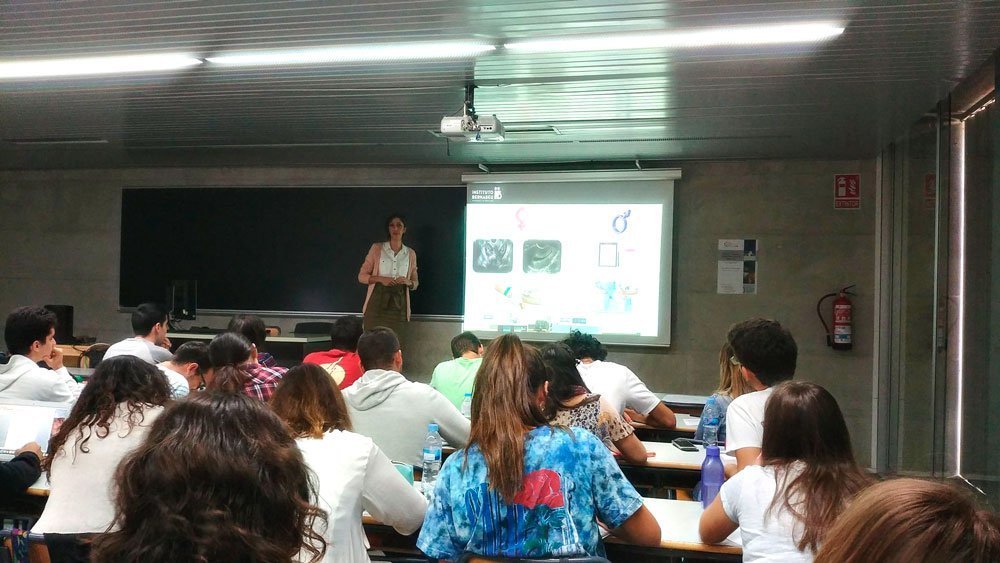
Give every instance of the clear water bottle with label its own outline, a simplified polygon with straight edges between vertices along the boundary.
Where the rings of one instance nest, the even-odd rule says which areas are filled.
[[[714,445],[710,445],[706,447],[706,456],[702,466],[701,475],[701,498],[703,506],[707,508],[718,494],[721,487],[725,480],[724,467],[720,455],[719,447]]]
[[[702,439],[705,445],[716,445],[718,442],[718,437],[720,425],[723,414],[719,405],[716,400],[715,396],[711,396],[706,402],[702,415],[703,425],[703,435]]]
[[[439,428],[437,423],[430,423],[428,426],[428,434],[424,442],[422,457],[422,487],[425,492],[431,491],[439,473],[442,459],[442,448],[443,440],[439,433]]]
[[[461,406],[461,414],[465,417],[471,419],[472,401],[472,393],[465,393]]]

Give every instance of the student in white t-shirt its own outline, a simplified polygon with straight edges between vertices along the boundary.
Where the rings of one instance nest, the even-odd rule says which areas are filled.
[[[699,527],[702,540],[707,543],[719,543],[739,527],[742,539],[744,562],[766,561],[811,562],[827,531],[855,494],[867,486],[872,480],[855,461],[846,424],[835,399],[824,388],[809,382],[787,381],[775,387],[766,405],[761,459],[762,465],[749,466],[724,483],[719,494],[702,515]]]
[[[135,336],[118,342],[110,346],[104,355],[104,359],[125,355],[134,356],[154,365],[171,359],[170,344],[167,334],[169,327],[168,311],[161,305],[154,303],[142,303],[136,307],[131,316],[131,323]]]
[[[661,402],[631,370],[625,366],[612,362],[605,361],[608,351],[594,336],[573,330],[563,342],[571,349],[579,362],[577,368],[590,391],[603,397],[622,415],[627,407],[639,415],[631,417],[635,420],[658,428],[674,428],[676,424],[676,415]]]
[[[349,563],[369,561],[366,538],[362,523],[362,513],[366,510],[381,522],[393,526],[400,534],[409,535],[421,527],[427,507],[426,500],[403,477],[371,438],[351,432],[351,422],[344,399],[336,383],[323,368],[315,364],[307,363],[291,368],[286,374],[271,399],[270,406],[289,426],[308,466],[316,475],[318,487],[317,506],[329,514],[326,524],[317,523],[315,531],[327,540],[327,549],[323,563]]]
[[[779,383],[793,378],[797,360],[797,346],[790,332],[775,321],[761,318],[753,318],[734,325],[729,331],[727,339],[734,352],[731,362],[739,366],[742,375],[753,392],[743,394],[732,401],[727,410],[726,453],[736,457],[738,470],[756,462],[761,450],[765,404],[771,393],[771,387]]]

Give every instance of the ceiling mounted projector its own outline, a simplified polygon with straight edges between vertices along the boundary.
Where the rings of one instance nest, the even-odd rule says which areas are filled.
[[[499,142],[504,140],[504,128],[502,123],[495,115],[479,117],[467,114],[460,116],[452,116],[444,117],[441,122],[441,134],[458,141],[479,142]]]
[[[476,113],[474,107],[474,85],[467,85],[465,98],[461,116],[445,116],[441,122],[441,134],[446,137],[457,141],[480,142],[499,142],[504,140],[504,127],[496,115],[479,117]]]

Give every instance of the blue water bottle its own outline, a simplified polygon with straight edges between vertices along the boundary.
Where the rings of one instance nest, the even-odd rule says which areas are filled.
[[[703,506],[707,508],[718,494],[725,479],[724,468],[723,463],[720,457],[720,449],[714,445],[709,445],[705,447],[706,455],[702,465],[701,476],[701,485],[702,491],[701,498]]]
[[[715,396],[711,396],[707,401],[703,410],[702,418],[703,422],[703,435],[702,439],[705,445],[716,445],[718,441],[718,436],[722,417],[724,414],[716,400]]]

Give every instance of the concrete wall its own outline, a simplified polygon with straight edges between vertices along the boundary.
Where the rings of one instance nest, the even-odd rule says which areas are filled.
[[[717,385],[719,347],[730,324],[755,315],[777,318],[795,334],[800,348],[798,377],[824,384],[837,397],[848,421],[859,460],[868,463],[871,427],[873,289],[875,256],[874,217],[875,167],[873,161],[736,161],[678,163],[684,175],[675,192],[675,226],[673,346],[669,349],[611,349],[610,359],[630,365],[654,391],[707,394]],[[127,315],[117,312],[121,188],[126,186],[377,185],[458,184],[465,167],[328,168],[245,168],[138,169],[49,171],[0,171],[0,232],[5,247],[0,257],[0,312],[28,303],[62,303],[75,305],[75,334],[113,341],[129,334]],[[755,238],[759,239],[758,295],[716,295],[716,250],[718,238]],[[414,379],[427,380],[435,362],[448,358],[448,339],[460,329],[455,323],[416,321],[402,337],[406,370]],[[815,302],[824,294],[851,283],[858,285],[855,301],[855,349],[849,352],[834,352],[825,346],[825,337],[815,313]],[[834,211],[832,199],[834,173],[861,173],[862,201],[860,210]],[[150,225],[163,231],[163,260],[169,260],[170,230],[185,228],[183,216],[170,225]],[[200,317],[197,325],[224,326],[226,318]],[[288,331],[299,318],[277,318],[268,320]]]

